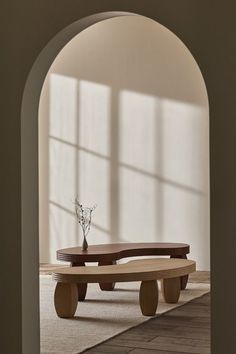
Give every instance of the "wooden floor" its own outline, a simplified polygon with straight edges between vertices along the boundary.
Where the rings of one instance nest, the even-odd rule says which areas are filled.
[[[113,354],[183,354],[193,353],[200,354],[210,354],[210,294],[206,294],[200,298],[194,300],[180,307],[154,318],[117,336],[95,347],[84,352],[87,354],[102,354],[106,353]]]

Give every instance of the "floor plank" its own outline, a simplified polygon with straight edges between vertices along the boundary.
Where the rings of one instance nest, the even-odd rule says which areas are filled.
[[[128,353],[133,354],[181,354],[180,352],[176,352],[170,351],[172,352],[166,351],[164,351],[156,349],[152,350],[153,349],[135,349],[131,351]]]
[[[165,337],[156,337],[155,342],[146,342],[128,341],[124,342],[123,340],[115,339],[112,340],[111,343],[114,346],[119,346],[127,348],[133,348],[159,350],[174,351],[175,353],[177,348],[178,352],[184,353],[201,354],[209,354],[209,342],[202,340],[195,340],[187,338]]]
[[[114,346],[106,344],[102,344],[98,346],[100,347],[96,347],[89,350],[89,353],[94,354],[98,354],[103,353],[103,354],[107,353],[112,354],[126,354],[133,350],[133,348],[126,348],[119,346]],[[87,351],[86,352],[87,354]]]

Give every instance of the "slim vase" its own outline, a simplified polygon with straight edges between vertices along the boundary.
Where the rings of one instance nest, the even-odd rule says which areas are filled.
[[[86,236],[84,236],[83,239],[82,247],[82,251],[86,251],[88,248],[88,244],[86,238]]]

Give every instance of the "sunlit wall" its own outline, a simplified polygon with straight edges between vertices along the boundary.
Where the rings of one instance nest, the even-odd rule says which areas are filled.
[[[207,93],[199,68],[188,50],[176,36],[159,24],[143,17],[134,16],[117,18],[98,23],[78,35],[63,49],[54,62],[46,78],[42,92],[39,111],[40,231],[40,262],[56,262],[56,249],[81,245],[81,232],[75,219],[73,200],[77,194],[81,202],[87,205],[97,204],[93,219],[93,224],[88,237],[88,244],[115,242],[185,242],[191,245],[191,258],[197,260],[198,269],[209,269],[209,126]]]

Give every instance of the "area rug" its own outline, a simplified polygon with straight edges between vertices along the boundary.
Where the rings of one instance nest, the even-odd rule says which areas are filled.
[[[139,282],[127,283],[117,283],[115,290],[111,292],[101,291],[97,284],[89,284],[87,294],[86,301],[79,303],[74,319],[61,319],[57,317],[54,307],[53,298],[54,294],[55,284],[50,275],[40,275],[40,300],[41,354],[77,354],[106,340],[130,328],[148,320],[150,317],[142,316],[139,306]],[[178,304],[166,304],[163,299],[160,291],[157,315],[179,306],[210,291],[210,285],[205,283],[189,283],[186,290],[182,291]]]

